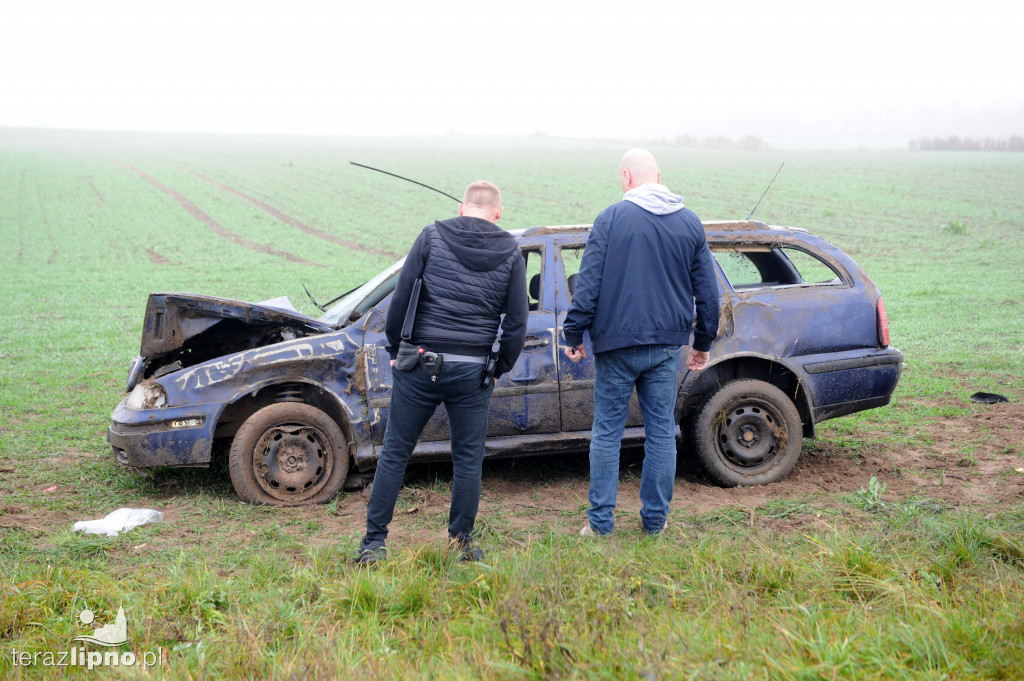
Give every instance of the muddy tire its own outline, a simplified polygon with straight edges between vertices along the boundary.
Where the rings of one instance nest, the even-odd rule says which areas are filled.
[[[242,499],[251,503],[281,506],[294,506],[325,503],[343,487],[348,469],[348,453],[345,439],[337,423],[321,410],[306,404],[295,402],[283,402],[264,407],[248,418],[237,432],[232,443],[229,456],[230,476],[235,490]]]
[[[714,392],[704,401],[692,423],[692,438],[698,458],[710,478],[723,487],[762,485],[778,481],[792,470],[802,448],[802,424],[798,411],[787,395],[773,385],[757,380],[734,380]]]

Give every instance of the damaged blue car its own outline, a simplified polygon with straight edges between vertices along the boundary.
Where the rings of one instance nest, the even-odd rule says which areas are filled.
[[[285,299],[253,304],[200,295],[151,294],[146,310],[140,355],[132,362],[123,399],[113,412],[107,436],[118,461],[134,467],[209,466],[216,442],[227,448],[231,480],[240,497],[250,502],[287,506],[326,502],[347,483],[366,479],[375,467],[388,417],[392,376],[383,328],[400,261],[330,305],[319,319],[300,313]],[[901,374],[902,352],[890,346],[888,322],[882,296],[867,274],[839,248],[799,228],[769,226],[759,221],[705,222],[719,282],[721,315],[708,369],[696,374],[680,364],[676,410],[680,456],[696,456],[711,479],[724,486],[770,484],[786,475],[821,421],[888,404]],[[489,458],[587,450],[593,411],[594,354],[576,364],[564,357],[561,330],[589,232],[589,226],[535,227],[515,232],[525,259],[530,305],[526,344],[516,366],[498,381],[491,402],[486,453]],[[414,462],[449,459],[448,422],[442,406],[427,425],[413,454]],[[645,433],[634,393],[623,445],[641,444]]]

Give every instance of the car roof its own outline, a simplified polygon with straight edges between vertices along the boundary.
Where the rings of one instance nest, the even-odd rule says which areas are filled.
[[[711,221],[703,222],[705,232],[731,231],[749,231],[780,230],[802,232],[809,232],[805,228],[769,225],[761,221],[745,220],[737,220],[733,221]],[[572,233],[591,230],[591,224],[576,224],[573,225],[537,226],[525,229],[510,231],[513,236],[539,236]]]

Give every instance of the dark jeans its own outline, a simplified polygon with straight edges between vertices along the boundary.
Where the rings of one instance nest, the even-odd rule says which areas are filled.
[[[433,381],[418,367],[408,371],[393,370],[393,387],[388,420],[382,451],[378,461],[367,511],[367,530],[362,547],[385,540],[410,456],[423,429],[439,404],[444,403],[449,418],[453,468],[453,477],[449,518],[449,536],[464,545],[469,544],[478,509],[489,403],[493,387],[481,388],[483,364],[452,362],[444,364],[440,375]]]

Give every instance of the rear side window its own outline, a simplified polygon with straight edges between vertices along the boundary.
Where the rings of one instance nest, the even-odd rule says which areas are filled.
[[[573,298],[577,279],[584,251],[584,246],[570,246],[560,248],[561,259],[562,259],[566,281],[567,299],[571,302]]]
[[[543,251],[537,247],[533,249],[523,249],[522,254],[525,261],[525,271],[530,311],[537,311],[542,309],[543,289]]]
[[[785,287],[838,286],[845,285],[839,272],[828,263],[817,256],[797,248],[753,245],[712,245],[711,250],[734,290],[773,289]]]

